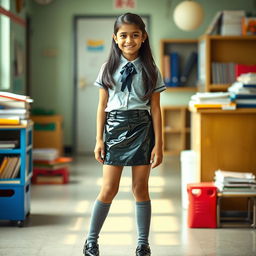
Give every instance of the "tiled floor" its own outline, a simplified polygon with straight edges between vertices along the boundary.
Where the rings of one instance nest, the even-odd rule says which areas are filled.
[[[87,230],[92,204],[98,192],[101,174],[101,166],[90,157],[79,157],[72,166],[71,182],[67,185],[40,185],[32,187],[31,215],[24,228],[19,228],[8,222],[0,222],[0,256],[75,256],[82,255],[82,248]],[[150,182],[152,204],[153,208],[150,242],[153,256],[206,256],[223,255],[251,256],[256,255],[256,232],[252,229],[189,229],[186,225],[186,211],[181,209],[180,192],[180,167],[178,158],[166,160],[161,166],[152,171]],[[109,216],[103,228],[99,242],[102,256],[133,256],[136,245],[136,228],[134,218],[134,202],[131,192],[131,182],[130,171],[127,167],[123,173],[119,194],[113,202]]]

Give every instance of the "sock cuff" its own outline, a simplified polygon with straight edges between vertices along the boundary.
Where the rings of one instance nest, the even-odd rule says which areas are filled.
[[[103,207],[110,207],[111,203],[105,203],[97,199],[95,202],[97,204],[98,204]]]
[[[140,206],[141,204],[141,206],[144,205],[150,205],[151,204],[151,200],[147,201],[139,202],[136,202],[136,205]]]

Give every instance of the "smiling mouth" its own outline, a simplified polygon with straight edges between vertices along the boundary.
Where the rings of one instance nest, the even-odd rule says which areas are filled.
[[[128,45],[123,47],[127,48],[131,48],[136,47],[132,45]]]

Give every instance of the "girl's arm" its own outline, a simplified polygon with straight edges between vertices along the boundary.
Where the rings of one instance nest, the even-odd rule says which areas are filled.
[[[99,100],[97,112],[96,135],[96,143],[94,151],[95,157],[95,158],[98,162],[103,163],[104,157],[105,156],[104,147],[103,135],[105,122],[106,116],[105,107],[106,109],[108,98],[108,91],[102,88],[100,88],[99,91]]]
[[[161,164],[163,158],[162,139],[162,122],[160,104],[160,93],[158,92],[156,92],[152,94],[151,101],[151,113],[153,124],[154,131],[155,137],[155,145],[152,151],[151,156],[151,160],[152,164],[151,167],[154,168],[159,165]]]

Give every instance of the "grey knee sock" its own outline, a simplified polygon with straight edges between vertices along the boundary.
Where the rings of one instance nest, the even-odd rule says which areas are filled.
[[[110,207],[111,204],[109,203],[104,203],[98,200],[96,200],[93,208],[91,218],[90,227],[87,239],[87,242],[97,242],[99,235],[101,229],[108,214]]]
[[[151,215],[151,201],[146,201],[144,202],[136,202],[136,217],[137,221],[138,239],[138,245],[143,244],[149,244],[148,241],[149,231],[150,227]]]

